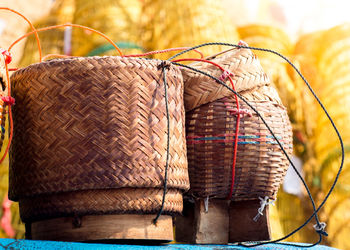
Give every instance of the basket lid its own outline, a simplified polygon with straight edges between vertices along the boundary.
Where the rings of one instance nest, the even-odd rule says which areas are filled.
[[[208,59],[222,66],[227,71],[233,74],[232,79],[237,92],[247,91],[270,84],[269,78],[265,73],[262,68],[259,61],[255,55],[251,50],[242,48],[238,49],[234,48],[220,53],[206,59]],[[206,76],[186,68],[181,68],[184,80],[185,91],[184,96],[186,112],[199,106],[227,96],[231,96],[234,94],[223,86],[219,84],[212,79]],[[221,70],[214,65],[203,62],[198,62],[191,64],[192,67],[208,73],[217,78],[220,78],[223,73]],[[227,78],[226,83],[230,88],[230,82]]]

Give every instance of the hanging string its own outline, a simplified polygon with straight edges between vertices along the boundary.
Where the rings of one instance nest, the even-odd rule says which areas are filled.
[[[324,204],[329,196],[333,191],[343,167],[343,160],[340,165],[339,170],[333,183],[328,193],[325,198],[321,204],[318,208],[314,210],[313,214],[300,226],[296,229],[287,235],[279,239],[271,241],[267,241],[259,243],[250,244],[248,245],[241,243],[242,246],[253,247],[262,245],[270,243],[276,243],[300,247],[310,247],[314,246],[318,244],[322,241],[322,235],[327,236],[327,234],[324,230],[323,224],[319,222],[317,214]],[[287,243],[280,243],[280,241],[284,240],[303,228],[310,222],[313,217],[315,217],[317,224],[317,228],[320,230],[316,230],[319,236],[319,240],[315,243],[311,245],[305,245],[301,246],[297,244]],[[219,79],[207,73],[189,66],[177,63],[173,63],[173,64],[190,69],[196,72],[200,73],[209,77],[213,79],[217,82],[225,87],[235,94],[251,108],[260,118],[268,129],[271,134],[279,145],[282,151],[287,158],[293,167],[291,160],[288,155],[278,139],[273,132],[259,112],[244,98],[240,94],[236,92]],[[310,199],[314,207],[314,201],[311,194],[309,189],[305,181],[300,174],[296,168],[295,170],[297,174],[301,180],[308,193]],[[342,149],[343,153],[343,142],[339,132],[335,126],[335,130],[338,131],[338,136]],[[333,120],[329,115],[326,109],[324,107],[324,112],[327,113],[327,117],[330,119],[332,124],[334,124]],[[318,100],[318,98],[313,91],[312,91],[315,95]],[[253,48],[252,46],[247,49]],[[232,46],[237,46],[236,44]],[[306,80],[306,84],[308,84]]]
[[[11,97],[11,87],[9,75],[8,65],[5,61],[6,78],[8,85],[8,96],[6,97],[2,97],[2,100],[6,106],[8,106],[9,119],[10,125],[9,140],[7,146],[3,155],[0,160],[0,164],[3,162],[7,155],[12,141],[13,135],[13,125],[12,110],[11,106],[15,104],[15,102],[14,98]]]
[[[167,140],[166,157],[166,161],[165,172],[164,177],[163,192],[161,207],[153,221],[153,222],[156,226],[156,224],[163,211],[165,203],[167,188],[167,180],[169,164],[169,159],[170,151],[169,153],[170,145],[170,117],[168,103],[167,83],[166,74],[166,69],[168,69],[170,65],[165,62],[167,61],[162,61],[162,62],[158,67],[158,69],[162,69],[163,78],[164,90],[165,106],[166,110],[167,124]]]
[[[230,91],[235,94],[243,101],[257,114],[279,145],[282,151],[287,158],[288,159],[289,158],[284,148],[281,144],[279,140],[274,134],[270,127],[266,122],[265,120],[257,110],[243,97],[232,89],[219,79],[205,72],[189,66],[184,64],[176,63],[175,62],[172,64],[179,66],[184,67],[207,76],[211,78],[220,84],[226,87]],[[295,230],[287,235],[279,239],[271,241],[268,241],[260,243],[248,245],[244,245],[244,246],[251,247],[258,246],[270,243],[276,243],[281,241],[289,237],[298,231],[306,225],[314,216],[317,217],[317,215],[316,210],[314,213],[305,223]],[[304,179],[303,178],[301,179],[306,189],[309,190],[307,185]],[[311,195],[310,199],[313,199]],[[280,244],[284,244],[286,243],[282,243]]]
[[[22,14],[12,9],[5,7],[0,7],[0,10],[6,10],[16,14],[23,18],[29,25],[30,26],[32,30],[35,35],[36,40],[39,52],[40,61],[41,61],[42,55],[41,45],[40,40],[38,34],[38,33],[33,25],[31,21]],[[10,53],[10,48],[8,50]]]
[[[46,27],[37,29],[35,31],[29,32],[15,40],[10,46],[8,50],[10,51],[12,48],[12,47],[25,38],[35,33],[36,32],[40,32],[54,29],[66,27],[72,27],[81,28],[90,31],[99,35],[106,39],[109,43],[111,43],[116,50],[117,50],[121,57],[123,54],[122,52],[116,44],[107,36],[103,33],[101,32],[86,26],[75,24],[67,23],[65,24],[50,26]],[[42,58],[40,58],[40,63],[42,60]]]
[[[237,96],[238,95],[234,95],[236,104],[236,125],[234,138],[233,157],[232,163],[231,178],[230,190],[228,195],[227,195],[226,199],[229,200],[232,198],[235,180],[235,169],[238,147],[238,139],[240,120],[240,115],[241,115],[239,102]],[[180,59],[174,60],[171,62],[190,61],[197,61],[209,63],[217,67],[221,70],[223,71],[223,72],[220,78],[221,81],[225,81],[227,77],[228,78],[231,84],[233,90],[236,91],[233,81],[231,77],[233,74],[230,72],[226,70],[220,65],[212,61],[203,59],[185,58],[187,59]]]
[[[321,225],[317,214],[324,205],[333,191],[337,183],[344,164],[344,144],[341,136],[333,120],[324,106],[314,91],[311,86],[305,78],[292,62],[287,58],[279,53],[275,51],[268,49],[254,47],[227,43],[219,43],[217,42],[213,43],[207,43],[195,46],[187,50],[181,52],[168,59],[171,60],[191,50],[206,46],[213,45],[220,45],[233,47],[238,48],[244,48],[254,50],[262,51],[275,54],[285,60],[298,74],[302,79],[326,115],[337,135],[341,148],[341,162],[337,173],[335,177],[334,181],[325,197],[317,209],[315,209],[315,204],[309,189],[304,179],[296,168],[291,160],[274,134],[273,137],[278,143],[283,152],[286,156],[291,165],[306,189],[314,210],[313,214],[298,228],[285,237],[282,238],[276,241],[277,242],[287,238],[291,235],[298,231],[311,221],[312,218],[315,217],[317,225],[320,229]],[[322,240],[322,235],[327,235],[326,231],[316,231],[320,236],[320,240]],[[208,75],[215,80],[220,80],[216,78]],[[268,127],[267,127],[271,134],[272,130]],[[255,109],[246,102],[249,107]],[[228,86],[224,85],[226,88],[230,89]],[[240,96],[238,95],[239,98],[243,100]],[[230,91],[236,92],[231,89]],[[223,84],[220,81],[219,84]],[[191,70],[196,70],[195,68]],[[206,72],[201,72],[204,74]]]
[[[58,25],[46,27],[44,28],[36,29],[31,25],[33,29],[33,31],[27,33],[16,40],[12,43],[4,55],[6,56],[5,61],[6,73],[6,77],[8,84],[8,96],[11,97],[11,86],[10,82],[8,64],[11,60],[7,59],[11,56],[10,51],[13,47],[15,45],[22,40],[27,37],[33,34],[37,36],[38,32],[40,32],[58,28],[67,27],[75,27],[85,29],[91,31],[100,35],[113,45],[122,57],[123,55],[121,51],[117,45],[109,38],[104,34],[103,33],[88,27],[81,25],[67,23],[67,24]],[[12,112],[11,105],[15,104],[14,103],[6,102],[8,103],[4,102],[9,106],[9,116],[10,126],[9,141],[5,150],[4,154],[0,160],[0,163],[3,162],[7,155],[12,142],[13,134],[13,125]],[[43,59],[41,51],[40,42],[40,40],[38,46],[40,58],[39,57],[41,63]],[[53,56],[61,57],[67,57],[64,55],[60,55],[56,54]],[[50,56],[52,56],[53,55],[48,54],[50,55],[45,56],[45,59]],[[19,12],[12,11],[19,14],[22,16]],[[27,21],[31,24],[29,20]],[[3,9],[7,9],[9,8],[5,8]],[[13,10],[8,9],[11,11]]]
[[[0,7],[0,10],[4,10],[9,11],[18,15],[24,19],[29,25],[33,31],[31,32],[35,35],[39,52],[40,61],[42,58],[42,54],[40,40],[38,34],[38,33],[33,25],[28,18],[27,18],[22,14],[12,9],[5,7]],[[4,102],[8,107],[10,127],[9,141],[4,153],[4,154],[0,160],[0,165],[4,160],[9,150],[12,141],[13,133],[13,129],[12,110],[10,106],[14,104],[14,101],[10,102],[3,100]],[[9,75],[9,71],[8,64],[10,64],[12,60],[12,56],[10,52],[10,47],[7,51],[3,49],[2,53],[5,57],[5,62],[6,78],[8,85],[8,97],[10,101],[11,99],[11,87]]]
[[[309,189],[305,181],[297,170],[280,142],[266,122],[256,109],[252,106],[240,95],[232,88],[228,86],[222,81],[204,72],[183,64],[173,62],[173,64],[191,69],[192,70],[212,78],[214,80],[228,89],[249,106],[261,119],[277,142],[298,176],[302,181],[306,189],[314,209],[313,214],[306,220],[304,224],[283,238],[274,241],[262,242],[262,243],[246,245],[250,247],[270,243],[278,242],[287,238],[302,228],[314,217],[315,217],[317,223],[316,228],[320,238],[318,242],[312,245],[301,247],[307,247],[319,244],[322,239],[322,235],[326,235],[323,224],[319,222],[317,213],[323,206],[333,191],[343,167],[344,161],[344,148],[341,136],[332,119],[323,105],[309,84],[297,68],[284,56],[272,50],[241,45],[238,45],[226,43],[206,43],[185,50],[169,58],[168,61],[172,60],[176,57],[188,52],[204,46],[213,45],[218,45],[229,46],[237,48],[244,48],[263,51],[273,53],[279,56],[288,62],[296,71],[305,83],[327,116],[337,134],[341,146],[342,156],[340,166],[334,181],[329,191],[317,209]],[[106,36],[102,33],[98,31],[85,26],[73,24],[63,24],[35,30],[33,26],[34,31],[30,32],[16,40],[10,47],[8,51],[18,42],[28,36],[35,33],[37,37],[37,32],[63,27],[78,27],[86,29],[99,34],[108,40],[118,51],[121,56],[123,55],[117,46]],[[169,156],[169,141],[168,139],[167,154],[167,161],[165,175],[167,178],[167,171]],[[165,67],[163,67],[163,73],[164,83],[166,86]],[[6,76],[9,83],[8,68],[6,63]],[[10,120],[12,120],[12,115],[11,108],[9,105],[9,112]],[[165,187],[164,191],[162,204],[164,204],[166,189]],[[13,125],[11,125],[11,130],[10,139],[12,141]],[[169,117],[167,117],[168,123],[168,133],[169,131]],[[282,243],[283,244],[300,246],[301,245]],[[167,106],[167,94],[166,97],[166,108]],[[9,94],[11,94],[9,85]],[[38,45],[40,48],[40,40]],[[40,56],[40,62],[42,59],[40,54]],[[165,185],[166,187],[166,179],[165,177]],[[158,214],[160,215],[162,211]]]

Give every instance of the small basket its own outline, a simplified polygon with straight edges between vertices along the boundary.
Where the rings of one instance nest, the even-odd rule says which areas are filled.
[[[204,81],[193,76],[194,73],[184,68],[183,71],[185,86],[186,124],[187,147],[191,188],[189,194],[195,197],[202,198],[206,197],[223,199],[227,198],[230,192],[232,171],[234,141],[236,122],[236,103],[231,93],[227,91],[219,91],[222,87],[214,81],[206,77]],[[240,110],[246,110],[246,115],[241,115],[240,126],[238,133],[238,144],[233,192],[231,200],[235,201],[250,200],[256,200],[260,197],[268,196],[270,199],[274,199],[288,167],[289,163],[279,146],[257,114],[253,112],[247,104],[240,100]],[[275,89],[271,87],[257,60],[249,49],[233,49],[211,59],[231,72],[232,72],[236,90],[260,113],[282,144],[290,156],[292,152],[292,130],[287,113],[281,102]],[[193,66],[218,77],[220,73],[216,69],[212,71],[212,65],[197,62]],[[189,84],[196,82],[198,96],[193,92],[189,93]],[[201,87],[211,85],[210,90]],[[232,62],[230,65],[225,62]],[[213,93],[216,97],[212,98]]]
[[[10,199],[19,201],[22,220],[27,223],[61,217],[72,216],[130,214],[155,214],[161,209],[167,151],[167,122],[162,69],[158,67],[163,61],[108,56],[100,57],[57,59],[33,65],[15,72],[11,77],[16,101],[14,109],[14,137],[11,153],[10,176]],[[185,139],[183,95],[183,82],[180,70],[170,65],[166,72],[168,92],[170,139],[168,179],[167,184],[168,188],[163,213],[169,215],[182,212],[182,192],[189,188]]]

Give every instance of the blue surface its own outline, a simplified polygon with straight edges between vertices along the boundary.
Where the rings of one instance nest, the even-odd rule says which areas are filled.
[[[48,250],[55,249],[63,250],[74,249],[81,250],[85,249],[90,250],[94,249],[109,250],[116,249],[127,250],[149,250],[153,249],[166,250],[182,250],[186,249],[190,250],[209,249],[217,250],[224,249],[277,249],[304,249],[306,248],[294,247],[287,246],[276,244],[270,244],[262,246],[252,248],[248,248],[232,245],[194,245],[174,244],[170,244],[158,246],[128,245],[122,245],[87,243],[74,243],[68,242],[46,241],[22,240],[4,239],[0,239],[0,243],[3,248],[8,249],[27,249],[31,250],[50,249]],[[308,249],[317,249],[330,250],[335,248],[326,247],[326,246],[319,245]]]

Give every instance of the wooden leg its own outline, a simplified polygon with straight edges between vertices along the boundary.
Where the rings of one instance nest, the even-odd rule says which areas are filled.
[[[268,206],[266,206],[263,212],[263,215],[260,216],[256,222],[252,219],[257,215],[260,204],[260,200],[255,200],[253,201],[231,202],[229,212],[230,221],[229,230],[229,242],[231,243],[235,242],[254,241],[270,240],[270,232],[269,215]]]
[[[176,232],[176,241],[180,242],[202,244],[228,244],[228,229],[229,225],[228,202],[224,200],[219,200],[213,199],[209,200],[208,205],[208,210],[206,211],[205,203],[203,199],[196,201],[194,205],[188,205],[184,208],[190,211],[184,211],[185,217],[179,220],[176,217],[176,224],[175,222]]]
[[[122,215],[92,215],[80,217],[71,217],[59,218],[35,222],[32,223],[31,229],[32,239],[37,240],[75,241],[95,241],[118,240],[145,240],[159,242],[169,242],[173,240],[173,231],[172,216],[162,215],[155,226],[153,223],[154,215],[120,214]]]
[[[30,240],[32,239],[31,232],[31,223],[25,223],[25,239]]]
[[[195,204],[185,199],[184,198],[183,211],[182,215],[177,215],[175,218],[175,236],[176,242],[189,243],[193,243],[193,237],[195,228],[194,225],[194,218]]]

